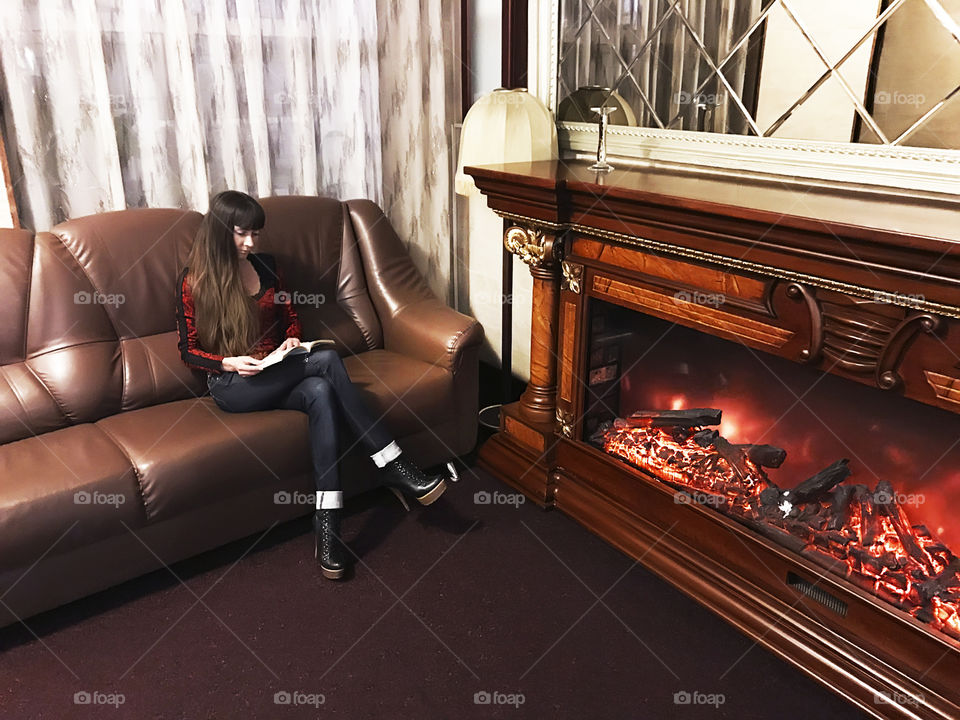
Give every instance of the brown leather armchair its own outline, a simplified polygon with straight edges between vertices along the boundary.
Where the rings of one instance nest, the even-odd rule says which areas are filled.
[[[306,415],[289,410],[235,414],[221,412],[207,395],[204,376],[185,367],[178,356],[175,316],[176,280],[202,216],[194,211],[151,209],[106,213],[65,222],[46,234],[0,229],[0,277],[10,292],[0,312],[0,626],[9,623],[311,511],[308,495],[312,489]],[[333,337],[350,373],[414,460],[429,467],[470,451],[476,440],[478,350],[483,337],[479,323],[446,307],[428,289],[383,213],[373,202],[310,197],[275,197],[262,200],[268,220],[258,250],[275,254],[294,299],[310,299],[299,308],[305,339]],[[370,459],[348,448],[341,467],[348,497],[374,486],[376,473]]]

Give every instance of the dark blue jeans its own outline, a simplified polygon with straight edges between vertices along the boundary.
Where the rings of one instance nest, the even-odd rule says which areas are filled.
[[[306,356],[289,358],[252,376],[241,376],[233,371],[207,377],[210,393],[220,409],[230,412],[244,412],[273,409],[299,410],[308,414],[310,439],[316,491],[341,491],[341,485],[337,467],[340,420],[345,421],[350,430],[372,455],[381,451],[393,441],[381,418],[376,420],[350,379],[340,357],[333,349],[319,349]]]

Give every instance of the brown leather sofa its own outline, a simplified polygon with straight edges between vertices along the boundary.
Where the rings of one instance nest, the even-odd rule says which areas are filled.
[[[0,317],[0,627],[313,510],[307,494],[312,490],[306,414],[284,410],[239,414],[222,413],[206,394],[205,375],[185,368],[178,354],[175,312],[176,280],[202,216],[194,211],[145,209],[106,213],[68,221],[45,233],[0,229],[0,285],[7,290]],[[479,323],[441,304],[427,287],[381,210],[373,202],[310,197],[264,198],[267,222],[258,250],[275,254],[302,320],[304,339],[334,337],[350,374],[414,460],[428,467],[469,452],[476,441]],[[375,465],[345,438],[343,477],[347,497],[374,486]]]

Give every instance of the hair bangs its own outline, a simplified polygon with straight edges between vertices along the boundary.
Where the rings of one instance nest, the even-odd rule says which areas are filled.
[[[265,223],[265,214],[262,206],[251,198],[249,202],[239,202],[235,208],[233,225],[244,230],[258,230],[262,229]]]

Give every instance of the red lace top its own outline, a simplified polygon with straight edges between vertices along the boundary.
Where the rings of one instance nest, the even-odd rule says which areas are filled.
[[[260,338],[250,355],[261,358],[277,348],[287,338],[301,338],[301,327],[297,314],[292,305],[289,294],[285,292],[281,277],[272,255],[251,253],[248,258],[256,270],[260,280],[260,290],[254,297],[258,306],[261,333]],[[225,356],[205,351],[199,345],[194,314],[194,304],[187,280],[188,268],[183,269],[178,284],[180,291],[177,303],[177,324],[179,340],[178,345],[182,360],[189,367],[211,373],[223,373],[221,362]]]

